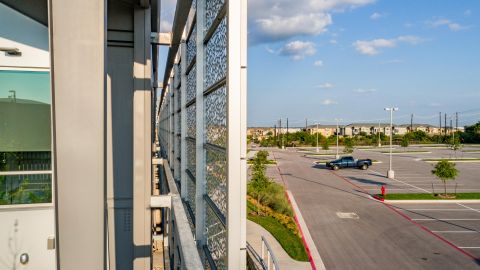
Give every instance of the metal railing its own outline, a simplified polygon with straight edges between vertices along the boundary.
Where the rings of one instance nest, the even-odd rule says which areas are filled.
[[[169,193],[156,196],[152,196],[151,203],[151,208],[162,208],[165,212],[163,216],[164,236],[164,240],[169,249],[165,250],[168,254],[171,269],[203,269],[203,265],[200,258],[193,235],[190,228],[184,206],[181,199],[174,180],[168,161],[162,158],[159,166],[163,167],[159,171],[160,182],[159,185],[164,185],[163,192],[167,191]]]
[[[262,239],[261,252],[261,262],[263,266],[264,269],[268,270],[272,269],[274,270],[278,270],[280,269],[279,264],[271,248],[266,239],[262,236],[261,239]],[[265,257],[266,254],[266,259]]]

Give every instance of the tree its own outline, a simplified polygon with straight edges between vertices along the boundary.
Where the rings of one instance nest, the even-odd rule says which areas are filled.
[[[409,146],[409,140],[408,136],[404,136],[402,139],[401,143],[400,144],[401,147],[405,148]]]
[[[353,149],[354,143],[352,138],[347,137],[347,138],[344,139],[344,153],[352,153],[353,151]]]
[[[324,138],[326,139],[322,141],[322,149],[325,150],[329,150],[329,140],[328,138]]]
[[[456,165],[455,163],[451,163],[446,160],[441,160],[436,164],[434,169],[431,172],[444,183],[444,190],[445,198],[447,195],[446,186],[446,182],[450,180],[455,180],[458,175],[458,170],[456,169]]]
[[[460,138],[458,133],[454,133],[451,137],[453,137],[449,140],[450,142],[450,147],[453,151],[454,149],[455,157],[457,157],[457,149],[458,151],[461,147]]]

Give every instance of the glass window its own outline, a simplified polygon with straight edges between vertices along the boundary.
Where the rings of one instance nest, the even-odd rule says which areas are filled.
[[[0,70],[0,204],[14,204],[47,203],[51,202],[51,184],[52,180],[51,165],[51,97],[49,72]]]

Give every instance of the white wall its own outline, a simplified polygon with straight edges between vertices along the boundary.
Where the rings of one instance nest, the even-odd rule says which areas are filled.
[[[49,236],[54,236],[54,210],[53,205],[44,206],[34,205],[18,205],[16,206],[0,206],[0,269],[11,270],[15,269],[28,270],[50,270],[55,269],[55,250],[47,250],[47,240]],[[22,52],[22,56],[17,57],[11,56],[5,56],[5,52],[0,52],[0,69],[39,70],[37,69],[49,70],[49,63],[48,28],[0,3],[0,47],[12,47],[17,48]],[[26,252],[29,256],[29,262],[25,265],[20,265],[19,256]]]
[[[6,56],[4,52],[0,52],[0,69],[21,68],[49,68],[49,61],[48,28],[41,24],[2,4],[0,4],[0,47],[11,47],[18,48],[21,52],[23,56]]]
[[[14,208],[11,206],[0,206],[0,269],[11,270],[15,269],[22,270],[50,270],[55,269],[55,250],[47,250],[47,238],[54,235],[54,211],[53,206],[37,207]],[[20,265],[18,256],[23,253],[29,254],[29,262],[25,265]],[[14,253],[17,253],[17,257],[14,261]]]

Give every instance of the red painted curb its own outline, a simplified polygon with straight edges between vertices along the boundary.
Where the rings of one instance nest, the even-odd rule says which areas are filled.
[[[315,270],[317,269],[312,256],[311,253],[310,249],[305,239],[303,231],[298,221],[297,216],[294,212],[294,220],[299,230],[301,235],[302,241],[306,250],[312,269]],[[287,199],[293,210],[293,207],[291,203],[290,199],[287,192],[285,190],[285,195],[287,198]]]
[[[279,163],[276,164],[277,171],[278,171],[284,185],[285,191],[285,195],[291,207],[294,212],[294,220],[299,230],[301,235],[302,241],[306,250],[311,266],[313,270],[317,270],[317,268],[314,261],[309,247],[305,239],[304,234],[299,223],[297,219],[297,214],[296,214],[289,197],[287,191],[287,184],[284,179],[282,174],[277,164]],[[276,158],[274,153],[272,150],[272,155],[276,161]]]

